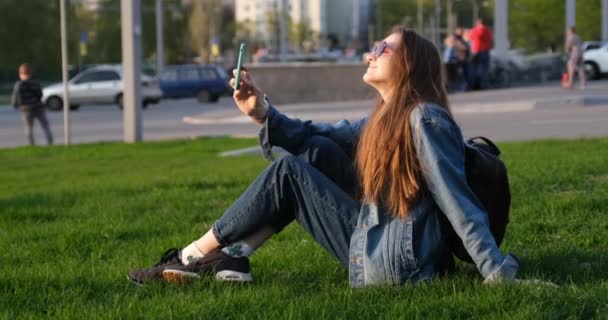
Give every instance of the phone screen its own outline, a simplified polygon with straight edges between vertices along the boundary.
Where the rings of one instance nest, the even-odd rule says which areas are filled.
[[[244,42],[243,41],[240,45],[239,53],[238,57],[236,73],[235,80],[235,90],[238,90],[240,86],[240,76],[244,57],[246,50],[246,43]]]

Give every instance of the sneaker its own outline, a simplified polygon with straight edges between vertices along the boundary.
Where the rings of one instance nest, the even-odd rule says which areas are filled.
[[[251,282],[253,281],[250,271],[250,265],[248,257],[235,258],[228,255],[221,250],[217,250],[191,263],[184,267],[175,266],[167,267],[162,271],[162,275],[165,280],[169,282],[180,283],[186,283],[204,276],[213,275],[218,281]]]
[[[181,249],[175,248],[171,248],[164,253],[161,258],[160,261],[150,268],[140,269],[133,269],[128,272],[128,279],[137,284],[143,284],[147,282],[154,282],[163,281],[163,271],[167,268],[171,268],[174,270],[185,270],[186,266],[182,263],[180,258],[181,254]]]

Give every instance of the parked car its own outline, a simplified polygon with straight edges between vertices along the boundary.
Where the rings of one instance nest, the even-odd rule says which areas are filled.
[[[589,79],[598,79],[604,74],[608,73],[608,44],[604,43],[601,47],[595,49],[591,49],[584,51],[583,56],[584,65],[586,74]]]
[[[204,65],[191,64],[187,65],[180,65],[166,66],[163,70],[160,76],[160,87],[162,90],[164,98],[187,98],[196,97],[200,103],[209,102],[216,102],[220,96],[232,93],[232,89],[229,85],[229,78],[227,72],[218,66],[212,65]]]
[[[123,74],[122,65],[100,65],[85,70],[79,73],[68,82],[68,87],[71,109],[76,110],[83,104],[115,104],[122,109],[122,101],[124,86],[122,78]],[[162,97],[162,92],[156,79],[152,77],[141,74],[142,92],[142,105],[145,109],[150,103],[158,103]],[[61,110],[63,107],[63,85],[59,83],[44,87],[42,101],[50,110]]]
[[[601,47],[606,44],[608,44],[608,42],[598,41],[584,41],[582,44],[583,53],[585,51],[601,48],[599,47]]]

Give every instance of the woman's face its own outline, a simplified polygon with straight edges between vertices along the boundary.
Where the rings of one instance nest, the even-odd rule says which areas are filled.
[[[368,67],[366,72],[363,77],[363,81],[380,91],[385,90],[390,88],[390,83],[393,78],[394,67],[393,67],[395,60],[399,57],[396,51],[402,44],[401,34],[393,33],[378,44],[376,50],[372,50],[367,59],[368,61]]]

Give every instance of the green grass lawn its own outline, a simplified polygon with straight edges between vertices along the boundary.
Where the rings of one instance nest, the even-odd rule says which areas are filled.
[[[159,284],[139,287],[127,282],[126,273],[131,267],[152,265],[168,247],[185,245],[202,234],[245,189],[267,164],[261,157],[217,158],[219,151],[255,145],[256,141],[249,139],[202,139],[198,140],[137,144],[95,144],[66,147],[3,149],[0,156],[0,318],[156,318],[375,318],[506,318],[510,319],[605,318],[608,311],[608,139],[500,143],[509,171],[513,199],[510,225],[502,248],[519,256],[522,262],[519,277],[540,278],[558,283],[560,288],[507,285],[486,286],[474,267],[460,264],[458,274],[417,285],[352,289],[348,286],[348,272],[310,238],[296,223],[272,239],[251,258],[255,283],[248,285],[223,284],[205,280],[185,286]]]

